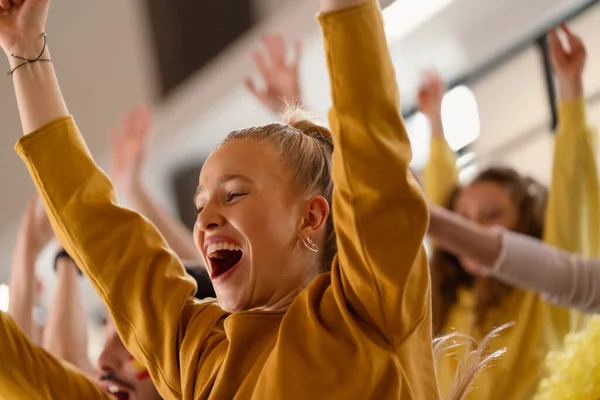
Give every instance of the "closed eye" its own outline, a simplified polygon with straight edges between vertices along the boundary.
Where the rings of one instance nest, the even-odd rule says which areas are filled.
[[[204,207],[205,206],[197,206],[196,209],[196,214],[197,216],[203,211]]]
[[[226,200],[228,203],[237,199],[245,195],[246,195],[246,193],[240,192],[230,192],[227,196]]]

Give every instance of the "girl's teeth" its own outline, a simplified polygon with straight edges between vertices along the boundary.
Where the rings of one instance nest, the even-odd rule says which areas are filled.
[[[208,246],[207,251],[208,258],[209,257],[214,257],[216,252],[222,250],[236,250],[241,251],[240,247],[234,244],[226,242],[217,242],[219,243],[214,243]]]

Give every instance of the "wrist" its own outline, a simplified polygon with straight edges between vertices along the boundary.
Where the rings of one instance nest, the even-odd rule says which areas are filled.
[[[37,241],[31,238],[27,232],[21,232],[18,237],[17,242],[16,248],[21,254],[29,256],[36,258],[42,251],[45,246],[37,243]]]
[[[580,98],[583,96],[583,87],[582,78],[579,76],[572,78],[559,78],[560,99],[564,100],[568,100]]]
[[[134,182],[124,185],[122,190],[124,195],[126,196],[129,201],[135,202],[146,195],[145,190],[139,179],[135,179]]]
[[[44,46],[44,32],[40,32],[36,33],[26,33],[13,40],[12,44],[3,49],[8,58],[14,58],[10,55],[16,55],[25,58],[32,59],[38,57]]]
[[[434,113],[436,114],[432,114],[426,115],[427,118],[429,123],[432,137],[443,137],[444,135],[443,123],[441,115],[441,113]]]

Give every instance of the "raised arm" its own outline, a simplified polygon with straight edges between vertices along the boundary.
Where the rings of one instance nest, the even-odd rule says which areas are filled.
[[[80,273],[74,261],[67,255],[61,252],[56,259],[56,271],[58,278],[58,284],[50,308],[44,332],[43,347],[53,355],[72,364],[91,377],[95,370],[89,360],[88,354],[87,323],[80,291]]]
[[[429,123],[431,132],[430,147],[430,157],[424,171],[424,187],[427,198],[431,203],[442,206],[446,204],[451,194],[458,186],[458,172],[456,155],[449,146],[444,135],[444,129],[442,119],[442,102],[446,91],[446,87],[440,76],[435,72],[429,71],[424,74],[417,98],[420,112],[426,117]]]
[[[0,312],[0,399],[24,399],[33,400],[66,399],[109,400],[113,397],[101,391],[99,387],[81,372],[66,363],[60,361],[39,347],[34,345],[18,328],[6,313]]]
[[[562,46],[555,30],[550,33],[550,51],[552,62],[558,78],[561,96],[558,105],[559,125],[556,137],[554,161],[544,236],[544,240],[550,244],[568,251],[590,256],[600,256],[600,198],[595,151],[595,135],[588,125],[583,89],[582,78],[586,57],[585,47],[581,39],[564,26],[563,28],[569,45],[569,50]]]
[[[34,332],[33,308],[40,289],[40,285],[35,273],[35,263],[40,253],[53,236],[49,220],[38,201],[34,199],[30,202],[24,215],[19,228],[16,247],[13,256],[11,270],[9,300],[9,313],[15,322],[27,337],[35,341]]]
[[[180,363],[178,349],[190,317],[196,285],[186,274],[179,260],[153,225],[137,213],[118,207],[112,185],[105,175],[94,162],[73,120],[68,115],[51,62],[38,62],[27,63],[16,71],[13,77],[24,131],[32,132],[18,141],[17,150],[29,170],[39,195],[43,202],[57,237],[95,287],[113,317],[121,338],[134,358],[147,367],[152,378],[162,396],[168,398],[181,396]],[[11,10],[0,14],[0,41],[5,51],[30,58],[36,57],[43,45],[42,35],[49,4],[49,0],[28,0],[19,5],[5,1],[0,2]],[[13,65],[19,63],[11,58]]]
[[[246,77],[244,82],[247,88],[259,102],[272,112],[279,115],[285,111],[287,106],[292,105],[302,107],[303,103],[300,86],[299,69],[301,58],[302,42],[295,41],[293,57],[290,59],[284,38],[280,35],[265,35],[262,40],[264,50],[256,49],[252,54],[255,65],[264,83],[264,89],[258,89],[250,76]]]
[[[350,307],[355,315],[395,348],[411,334],[415,334],[425,343],[431,332],[429,273],[422,243],[427,224],[427,209],[421,190],[408,169],[411,158],[411,148],[399,110],[398,92],[393,68],[385,36],[380,8],[376,0],[362,1],[322,1],[322,7],[326,11],[361,2],[358,6],[321,15],[329,73],[331,78],[333,106],[329,117],[334,138],[333,173],[334,184],[333,209],[338,246],[338,262],[332,270],[332,280],[341,286],[343,297],[338,299],[342,307]]]
[[[149,110],[144,107],[138,107],[126,115],[119,126],[113,127],[109,134],[111,149],[111,170],[110,174],[118,189],[122,191],[133,208],[151,221],[164,237],[171,248],[179,257],[183,261],[189,261],[202,266],[202,260],[199,253],[194,244],[191,231],[175,216],[168,211],[155,199],[148,193],[143,184],[142,171],[146,153],[146,146],[150,129],[151,116]]]
[[[557,249],[531,237],[499,229],[486,228],[471,222],[454,213],[433,205],[430,209],[431,219],[429,233],[436,240],[436,245],[449,251],[461,258],[470,260],[466,264],[473,268],[469,272],[475,275],[490,276],[500,280],[512,286],[540,293],[550,301],[561,305],[579,309],[585,312],[600,313],[600,260],[583,257]]]

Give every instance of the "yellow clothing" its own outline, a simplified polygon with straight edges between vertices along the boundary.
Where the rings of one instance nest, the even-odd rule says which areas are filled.
[[[333,106],[330,117],[336,148],[333,164],[335,186],[333,208],[339,251],[330,273],[318,276],[295,300],[287,311],[269,312],[247,311],[228,315],[215,303],[194,300],[195,285],[154,227],[140,215],[117,206],[111,183],[93,162],[71,117],[56,119],[20,140],[17,149],[29,169],[58,237],[91,281],[111,312],[121,338],[132,355],[146,366],[160,394],[166,399],[438,399],[432,351],[429,273],[422,242],[428,222],[427,207],[417,183],[407,171],[412,152],[399,109],[394,72],[386,42],[380,9],[376,0],[371,0],[358,6],[321,16],[332,86]],[[400,179],[389,179],[391,170]],[[68,392],[62,398],[77,398]]]
[[[483,372],[476,382],[476,388],[468,398],[473,400],[530,399],[536,391],[537,384],[544,374],[546,352],[562,345],[564,337],[574,325],[582,323],[580,314],[544,302],[537,293],[514,289],[500,306],[490,312],[482,332],[473,328],[475,298],[471,290],[463,289],[459,294],[459,300],[450,312],[445,330],[455,329],[480,339],[492,328],[511,321],[517,322],[515,326],[503,332],[500,337],[491,342],[489,348],[496,349],[506,347],[508,351],[497,365]],[[593,147],[593,133],[587,125],[584,100],[562,101],[558,107],[560,123],[556,139],[553,174],[545,225],[544,240],[554,246],[585,255],[597,255],[599,249],[598,188],[596,166]],[[441,359],[438,371],[441,393],[447,393],[453,378],[457,365],[456,357],[448,356]],[[448,175],[448,170],[457,168],[445,158],[430,165],[430,172]],[[449,190],[440,186],[436,195]]]
[[[35,345],[27,338],[6,313],[0,311],[0,400],[11,400],[74,399],[97,400],[109,400],[113,397],[101,391],[99,387],[82,373],[66,362],[61,362],[41,348]]]
[[[432,204],[445,207],[451,194],[459,186],[459,175],[456,163],[457,163],[456,155],[449,146],[444,137],[432,136],[430,143],[430,157],[423,174],[424,189],[428,199]]]

